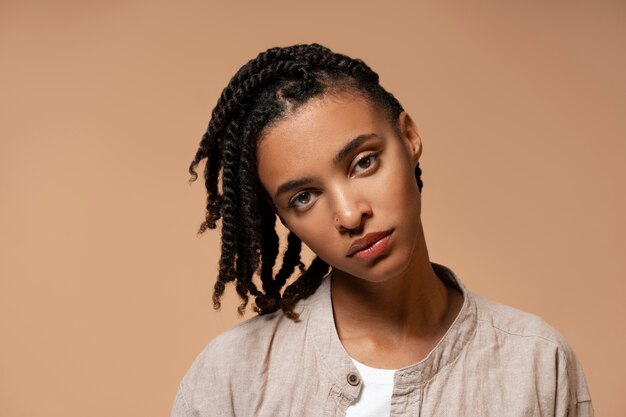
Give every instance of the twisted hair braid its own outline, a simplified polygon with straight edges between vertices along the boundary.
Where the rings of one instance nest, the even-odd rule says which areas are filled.
[[[300,259],[302,243],[295,234],[289,233],[281,265],[277,273],[273,272],[279,252],[279,238],[275,230],[276,216],[271,200],[258,180],[256,155],[257,142],[266,130],[314,97],[341,92],[349,92],[362,95],[384,109],[394,127],[403,108],[395,97],[380,85],[378,75],[361,60],[336,53],[319,44],[302,44],[286,47],[275,47],[261,53],[238,70],[222,92],[212,112],[210,121],[189,168],[190,182],[197,180],[197,166],[205,158],[204,180],[207,193],[206,214],[197,234],[216,228],[218,220],[222,219],[221,250],[218,276],[214,286],[213,300],[214,308],[219,309],[226,283],[234,281],[236,290],[242,301],[237,310],[243,315],[251,296],[255,298],[255,311],[260,314],[267,314],[281,309],[290,319],[297,320],[298,316],[294,309],[298,301],[315,293],[330,266],[317,256],[307,268]],[[421,171],[418,164],[414,172],[418,186],[422,190]],[[298,269],[301,275],[292,283],[283,289],[288,279]],[[260,275],[262,289],[258,288],[252,279],[255,273]]]

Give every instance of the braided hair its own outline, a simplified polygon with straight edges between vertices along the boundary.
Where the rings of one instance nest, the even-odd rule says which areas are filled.
[[[237,310],[242,316],[252,295],[255,299],[254,311],[261,315],[281,309],[287,317],[297,321],[299,316],[294,310],[296,303],[314,293],[329,270],[329,265],[317,256],[306,269],[300,258],[302,242],[294,233],[290,232],[280,268],[277,273],[273,273],[279,251],[279,238],[275,229],[276,215],[270,198],[258,179],[256,153],[258,140],[266,130],[290,114],[313,97],[344,92],[360,94],[384,109],[394,127],[403,109],[397,99],[380,85],[378,75],[361,60],[336,53],[319,44],[300,44],[287,47],[275,47],[261,53],[239,69],[222,92],[212,113],[208,127],[201,140],[195,156],[189,167],[192,182],[198,178],[196,170],[200,162],[206,158],[204,176],[207,198],[205,219],[199,227],[198,234],[216,228],[216,222],[222,218],[221,251],[218,276],[214,286],[213,300],[214,308],[219,310],[226,283],[234,281],[236,290],[242,301]],[[297,267],[301,275],[280,292]],[[421,171],[418,164],[415,171],[418,188],[422,190]],[[261,289],[252,281],[255,273],[260,275]]]

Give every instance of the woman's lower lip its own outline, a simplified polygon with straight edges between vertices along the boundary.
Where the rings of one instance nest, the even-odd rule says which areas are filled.
[[[391,232],[368,247],[359,251],[355,252],[352,256],[354,258],[361,261],[368,261],[378,257],[384,253],[388,246],[391,236]]]

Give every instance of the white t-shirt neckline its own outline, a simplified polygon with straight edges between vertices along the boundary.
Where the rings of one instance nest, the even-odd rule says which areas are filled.
[[[388,369],[374,368],[366,365],[350,357],[358,371],[361,377],[362,385],[359,397],[347,408],[346,417],[389,417],[391,410],[391,400],[394,383],[394,376],[397,369]]]

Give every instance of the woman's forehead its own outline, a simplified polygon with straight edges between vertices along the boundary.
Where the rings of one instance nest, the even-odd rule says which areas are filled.
[[[384,111],[365,97],[351,96],[329,96],[312,99],[296,111],[267,130],[259,142],[257,150],[257,164],[261,181],[265,186],[287,178],[330,168],[336,155],[348,142],[362,135],[377,135],[381,137],[388,136],[392,128]]]
[[[388,120],[383,110],[364,97],[363,96],[327,96],[312,99],[297,110],[265,131],[257,146],[257,155],[261,164],[267,155],[270,160],[279,156],[290,159],[304,153],[309,156],[316,155],[321,155],[332,148],[341,147],[345,141],[362,134],[377,133],[382,129],[389,128]]]

